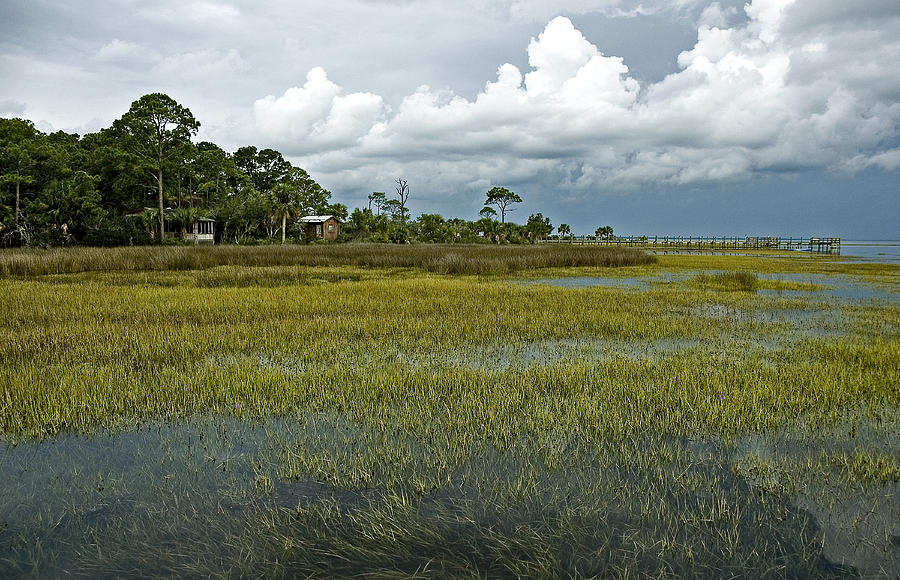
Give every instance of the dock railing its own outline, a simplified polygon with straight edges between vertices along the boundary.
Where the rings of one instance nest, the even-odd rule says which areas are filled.
[[[841,238],[836,237],[786,238],[770,236],[723,237],[692,236],[618,236],[610,237],[584,236],[552,236],[542,241],[542,243],[609,246],[640,247],[648,249],[673,250],[778,250],[805,251],[819,253],[840,254]]]

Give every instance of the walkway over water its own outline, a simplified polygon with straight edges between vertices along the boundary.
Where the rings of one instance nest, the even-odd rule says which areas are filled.
[[[611,238],[602,238],[594,236],[570,236],[562,238],[555,236],[542,241],[545,243],[634,247],[653,249],[740,250],[761,249],[805,251],[820,253],[840,254],[841,238],[835,237],[787,238],[766,236],[752,237],[658,236],[619,236]]]

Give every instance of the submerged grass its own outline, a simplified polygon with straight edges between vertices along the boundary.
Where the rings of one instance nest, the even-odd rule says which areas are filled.
[[[896,414],[900,406],[900,310],[894,301],[847,305],[742,291],[751,282],[765,289],[771,260],[723,257],[721,261],[685,256],[697,269],[734,274],[710,281],[652,285],[641,291],[604,287],[569,288],[509,283],[505,273],[525,278],[607,271],[609,256],[529,254],[503,248],[360,248],[358,257],[330,248],[256,248],[184,254],[190,268],[171,271],[178,253],[136,258],[125,251],[97,257],[95,268],[84,255],[7,259],[0,286],[0,446],[0,471],[6,468],[0,505],[10,531],[0,531],[0,575],[127,575],[145,569],[161,575],[377,576],[484,577],[746,575],[836,577],[900,563],[889,523],[861,539],[883,550],[845,567],[823,556],[823,537],[834,538],[791,494],[828,473],[840,489],[891,490],[897,485]],[[31,466],[32,448],[48,454],[53,445],[29,443],[51,437],[69,452],[66,436],[99,433],[96,455],[67,452],[51,457],[43,471]],[[774,437],[797,432],[801,449],[826,449],[820,453],[786,455],[760,444],[744,452],[745,439]],[[815,435],[843,425],[851,408],[861,415],[833,440],[854,440],[853,447],[824,448]],[[153,435],[145,443],[102,457],[110,443]],[[897,273],[889,268],[868,273],[889,286]],[[34,489],[49,488],[40,510],[32,513]],[[873,443],[858,436],[871,424],[883,425]],[[628,268],[631,275],[669,267],[645,263]],[[206,416],[214,427],[196,426]]]

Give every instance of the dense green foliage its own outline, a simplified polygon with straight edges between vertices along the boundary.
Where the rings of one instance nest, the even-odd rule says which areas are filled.
[[[331,193],[273,149],[244,146],[230,154],[211,142],[191,142],[200,125],[189,110],[162,93],[141,96],[110,128],[82,136],[60,132],[45,135],[28,120],[0,118],[0,246],[105,246],[157,244],[164,236],[164,220],[170,220],[183,239],[187,228],[199,217],[214,218],[216,243],[250,244],[309,240],[296,218],[304,214],[333,215],[345,222],[339,241],[461,243],[532,243],[550,235],[553,226],[540,213],[530,216],[525,226],[504,222],[509,204],[522,201],[517,194],[497,186],[487,193],[487,203],[497,205],[501,212],[499,223],[492,209],[475,222],[426,213],[411,221],[406,204],[411,193],[407,180],[397,179],[396,199],[377,191],[369,196],[367,207],[350,211],[341,203],[330,203]]]
[[[290,237],[302,238],[303,233],[291,217],[306,213],[346,215],[346,209],[339,204],[329,205],[330,194],[302,169],[292,165],[276,150],[244,146],[231,155],[210,142],[193,143],[190,139],[201,125],[188,110],[165,95],[154,92],[134,102],[129,110],[108,128],[82,137],[61,132],[47,134],[38,131],[30,121],[0,118],[0,246],[121,245],[144,244],[159,240],[164,213],[182,230],[199,217],[211,217],[217,220],[216,239],[240,243]]]

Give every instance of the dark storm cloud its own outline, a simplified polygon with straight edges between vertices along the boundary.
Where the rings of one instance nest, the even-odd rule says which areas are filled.
[[[388,187],[398,174],[415,175],[423,207],[467,206],[493,183],[513,184],[546,213],[578,200],[586,208],[626,194],[653,200],[698,186],[722,197],[758,180],[797,175],[833,176],[834,183],[862,172],[899,171],[900,82],[893,70],[900,57],[900,8],[895,1],[773,0],[736,1],[526,0],[443,2],[433,1],[337,0],[327,3],[171,0],[66,3],[12,0],[0,7],[1,114],[27,116],[43,127],[83,132],[106,126],[142,94],[162,90],[191,109],[203,125],[200,136],[232,149],[248,143],[279,148],[351,204],[368,192]],[[836,185],[825,193],[837,200],[848,193]]]

